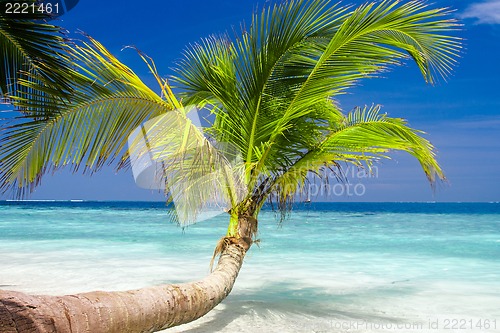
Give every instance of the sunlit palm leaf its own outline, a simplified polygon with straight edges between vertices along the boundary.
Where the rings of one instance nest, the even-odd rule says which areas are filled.
[[[439,33],[447,29],[453,29],[455,25],[454,21],[441,19],[447,12],[443,10],[426,10],[426,6],[418,2],[410,2],[399,6],[396,2],[383,1],[378,7],[373,4],[359,7],[345,20],[324,50],[310,57],[299,56],[300,61],[292,60],[287,66],[289,73],[285,73],[285,77],[294,77],[294,85],[288,90],[292,91],[291,100],[276,121],[275,128],[268,141],[273,142],[285,132],[296,118],[309,117],[311,105],[327,98],[331,98],[353,85],[359,79],[370,77],[387,70],[389,65],[396,65],[406,58],[405,51],[413,58],[428,82],[434,82],[433,70],[444,76],[453,65],[459,46],[457,39]]]
[[[376,154],[373,156],[380,156],[387,157],[386,152],[393,150],[405,151],[415,157],[420,163],[426,175],[431,183],[435,182],[437,178],[444,178],[444,175],[435,158],[434,147],[430,142],[421,136],[423,132],[410,128],[403,119],[388,117],[380,112],[379,106],[370,108],[358,108],[354,111],[349,113],[344,124],[334,131],[323,141],[319,147],[322,150],[340,156],[347,154],[357,153],[362,155],[359,159],[365,158],[367,154]],[[340,157],[335,160],[342,160]]]
[[[2,148],[0,157],[1,189],[14,188],[21,192],[27,189],[31,189],[38,184],[42,175],[48,171],[72,164],[75,170],[82,166],[87,170],[94,171],[102,167],[105,162],[111,162],[118,156],[122,162],[126,157],[125,145],[128,134],[147,119],[173,109],[172,105],[162,99],[142,82],[131,70],[122,64],[97,42],[92,40],[90,44],[79,46],[67,46],[75,60],[75,66],[81,71],[72,73],[73,80],[71,88],[74,92],[69,103],[52,94],[44,94],[51,89],[36,79],[36,72],[21,83],[29,88],[15,100],[16,105],[29,111],[13,125],[2,130],[0,141]]]
[[[220,214],[237,205],[246,195],[247,189],[241,176],[241,164],[242,160],[238,152],[229,145],[219,143],[215,145],[206,138],[201,130],[194,125],[186,116],[187,110],[176,110],[154,118],[145,123],[129,137],[129,152],[136,177],[140,180],[137,185],[143,184],[148,188],[158,188],[164,184],[168,194],[168,201],[175,203],[175,210],[171,211],[173,218],[183,226],[196,222],[206,214]]]
[[[430,182],[434,183],[437,178],[444,178],[444,174],[436,161],[432,144],[421,136],[422,132],[413,129],[407,126],[405,120],[394,118],[390,118],[380,112],[380,108],[377,106],[369,108],[358,108],[348,114],[340,125],[331,131],[315,148],[306,152],[288,168],[274,175],[266,184],[265,191],[269,194],[275,194],[278,200],[278,205],[284,209],[290,202],[294,200],[294,196],[297,191],[304,192],[304,185],[313,177],[318,176],[322,183],[328,182],[328,172],[332,172],[332,168],[339,169],[338,173],[342,173],[341,162],[353,164],[357,167],[371,167],[372,163],[381,158],[389,158],[388,153],[392,150],[404,151],[414,156],[420,163]]]
[[[120,62],[96,41],[90,38],[88,42],[65,46],[75,61],[74,66],[72,86],[73,93],[69,102],[47,93],[51,89],[40,82],[29,78],[20,82],[30,89],[14,99],[15,105],[29,111],[19,118],[17,123],[4,129],[0,141],[2,148],[0,155],[0,178],[3,189],[14,188],[22,197],[23,191],[33,189],[46,172],[69,165],[75,170],[81,167],[92,172],[99,170],[106,163],[112,163],[114,159],[119,158],[118,168],[129,165],[129,153],[137,155],[150,155],[155,162],[161,165],[162,178],[157,181],[167,181],[166,190],[170,200],[176,204],[172,217],[183,226],[196,221],[198,213],[218,196],[226,205],[219,208],[229,210],[247,194],[238,173],[241,168],[226,157],[227,149],[217,148],[186,117],[187,113],[173,95],[167,83],[158,76],[153,62],[144,54],[140,53],[159,82],[163,93],[163,99],[143,83],[135,73]],[[132,144],[127,152],[125,145],[130,134],[147,121],[148,127],[144,134],[148,139],[147,148]]]

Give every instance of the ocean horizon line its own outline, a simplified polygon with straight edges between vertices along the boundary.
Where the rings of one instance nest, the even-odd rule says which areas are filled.
[[[313,203],[328,204],[348,204],[365,203],[374,204],[378,203],[385,204],[389,203],[392,204],[443,204],[447,203],[454,204],[476,204],[474,203],[482,204],[499,204],[500,201],[316,201],[306,202],[303,200],[295,200],[294,204],[304,203],[305,204]],[[89,203],[93,202],[100,203],[110,202],[119,203],[132,203],[136,202],[141,203],[164,203],[167,201],[153,200],[106,200],[84,199],[0,199],[0,202],[70,202],[79,203],[84,202]]]

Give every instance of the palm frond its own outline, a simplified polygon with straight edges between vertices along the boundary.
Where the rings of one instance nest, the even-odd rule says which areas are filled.
[[[408,127],[405,120],[398,118],[391,118],[384,114],[380,113],[380,106],[374,106],[370,108],[356,108],[353,112],[349,113],[344,124],[330,134],[323,142],[320,147],[330,153],[346,156],[350,158],[349,154],[355,153],[360,154],[364,157],[367,154],[374,154],[379,157],[387,157],[386,152],[393,150],[405,151],[417,159],[430,182],[432,185],[438,179],[444,179],[444,174],[436,160],[435,156],[434,147],[429,141],[422,137],[423,132]]]
[[[295,194],[304,190],[303,184],[307,182],[310,175],[315,175],[324,180],[328,177],[321,177],[334,166],[342,174],[342,161],[360,167],[364,164],[369,168],[376,161],[381,158],[390,158],[388,154],[392,151],[401,151],[409,153],[418,160],[431,184],[435,184],[436,179],[445,179],[443,172],[436,159],[433,145],[427,140],[421,136],[423,132],[410,128],[403,119],[386,117],[388,116],[380,112],[380,106],[371,106],[373,107],[357,108],[349,113],[338,127],[332,129],[330,133],[313,149],[306,152],[289,167],[281,172],[274,175],[273,179],[266,185],[266,190],[261,193],[261,200],[272,193],[277,197],[279,207],[284,210],[295,198]]]
[[[7,2],[12,3],[20,1],[11,1],[1,0],[2,11],[0,11],[0,73],[0,97],[9,100],[9,95],[16,95],[19,90],[28,93],[29,87],[21,84],[20,80],[36,79],[38,83],[42,83],[63,98],[68,99],[71,93],[71,77],[67,71],[71,66],[70,55],[64,52],[64,37],[62,28],[43,22],[49,18],[49,14],[34,13],[12,14],[6,14],[3,7]],[[26,3],[35,2],[35,0],[22,1]]]
[[[129,152],[134,168],[137,164],[139,174],[152,166],[155,174],[144,180],[152,181],[154,185],[163,182],[168,193],[168,201],[174,203],[176,209],[171,211],[171,217],[181,225],[185,226],[198,221],[208,214],[219,214],[228,211],[237,206],[246,195],[246,187],[241,176],[241,160],[237,151],[227,146],[210,142],[199,129],[186,116],[188,110],[176,110],[154,118],[146,122],[134,133],[129,138]]]
[[[45,173],[70,165],[75,172],[82,167],[87,171],[93,172],[98,170],[106,163],[110,164],[118,158],[117,168],[126,167],[130,162],[130,154],[135,155],[135,162],[147,155],[160,166],[161,177],[155,180],[166,182],[165,190],[169,202],[174,201],[175,210],[171,210],[173,220],[184,226],[197,221],[199,214],[212,203],[223,204],[219,209],[228,211],[246,196],[245,187],[239,176],[240,167],[230,151],[219,144],[216,148],[187,117],[188,112],[174,96],[167,82],[158,75],[154,62],[143,53],[139,53],[159,83],[163,98],[146,86],[134,72],[119,61],[98,42],[89,37],[89,41],[67,45],[67,52],[71,53],[74,60],[74,80],[71,87],[74,93],[68,102],[48,93],[51,89],[41,82],[29,78],[20,82],[31,88],[14,99],[15,105],[27,111],[11,126],[4,129],[0,136],[2,147],[0,154],[0,180],[2,190],[14,189],[20,197],[37,186]],[[139,129],[143,134],[130,141],[129,137]],[[141,142],[141,138],[147,138],[146,145]],[[126,150],[127,140],[130,146]]]
[[[16,123],[2,130],[0,140],[2,147],[0,155],[0,186],[3,190],[10,189],[17,190],[18,195],[23,195],[26,190],[32,190],[40,181],[42,175],[49,171],[71,164],[76,172],[82,165],[87,171],[95,171],[101,168],[105,162],[111,163],[118,156],[122,166],[127,156],[125,149],[127,136],[145,120],[173,109],[172,105],[162,99],[148,87],[127,67],[121,63],[96,41],[90,38],[90,42],[66,47],[75,60],[75,66],[79,71],[74,70],[71,88],[73,92],[70,102],[63,100],[55,95],[46,93],[50,88],[37,78],[38,73],[31,73],[27,79],[19,81],[29,90],[21,92],[15,100],[15,104],[28,112],[18,118]]]
[[[382,1],[379,5],[372,4],[362,5],[349,15],[335,33],[326,47],[306,55],[300,53],[292,56],[284,66],[287,70],[283,73],[284,79],[279,83],[287,84],[287,78],[292,78],[293,85],[289,85],[289,101],[275,121],[274,131],[269,137],[270,147],[277,147],[272,143],[294,124],[295,119],[304,117],[309,118],[312,105],[342,93],[361,79],[371,77],[388,70],[390,65],[397,65],[409,55],[415,61],[427,82],[433,83],[435,79],[434,72],[445,77],[455,63],[460,47],[459,39],[443,33],[455,29],[457,25],[452,19],[442,19],[450,13],[445,9],[428,9],[422,2],[412,1],[401,5],[397,2]]]

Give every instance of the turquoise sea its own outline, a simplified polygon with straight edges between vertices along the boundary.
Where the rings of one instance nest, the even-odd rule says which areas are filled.
[[[276,222],[276,215],[268,208],[259,217],[259,243],[251,248],[231,295],[213,311],[198,321],[172,329],[168,332],[500,332],[500,203],[311,203],[296,206],[287,220],[280,224]],[[164,203],[134,202],[0,202],[0,288],[39,294],[66,294],[94,290],[116,290],[133,289],[154,284],[189,281],[206,276],[215,244],[226,232],[227,216],[221,215],[183,229],[168,221]]]

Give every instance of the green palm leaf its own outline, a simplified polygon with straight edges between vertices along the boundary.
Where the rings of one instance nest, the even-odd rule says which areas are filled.
[[[2,147],[0,154],[0,180],[2,189],[15,188],[21,196],[26,189],[33,189],[40,181],[42,175],[51,170],[72,164],[75,171],[83,165],[86,171],[95,171],[101,168],[106,162],[110,163],[119,156],[120,166],[126,165],[127,154],[125,148],[128,135],[145,120],[175,108],[170,102],[161,98],[141,81],[132,71],[121,63],[96,41],[92,40],[90,44],[67,46],[75,61],[75,66],[81,71],[71,73],[72,77],[71,88],[74,92],[70,101],[66,101],[53,94],[45,94],[51,89],[41,81],[36,79],[38,74],[33,72],[26,80],[21,81],[27,90],[19,93],[14,103],[19,107],[29,112],[18,118],[15,124],[3,129],[0,139]]]
[[[43,83],[51,92],[55,92],[62,98],[69,98],[71,91],[71,77],[68,72],[71,68],[70,55],[64,51],[64,38],[61,28],[44,22],[49,16],[45,14],[36,13],[16,14],[7,14],[4,9],[6,2],[13,3],[17,1],[0,0],[1,9],[0,15],[0,97],[9,100],[9,95],[16,95],[19,89],[26,93],[31,93],[30,88],[20,83],[23,80],[36,78],[38,83]],[[28,0],[23,3],[36,2],[33,0]]]
[[[342,174],[342,162],[352,164],[357,167],[366,167],[370,169],[373,163],[382,158],[390,158],[388,153],[393,150],[405,151],[415,157],[420,163],[431,184],[435,182],[437,178],[444,179],[444,175],[435,158],[434,148],[430,142],[420,136],[423,132],[410,128],[403,119],[390,118],[380,112],[380,106],[374,106],[370,108],[357,108],[346,116],[343,121],[312,149],[306,152],[290,166],[275,174],[267,180],[260,196],[274,195],[280,208],[284,209],[294,200],[296,191],[304,193],[304,185],[308,183],[311,177],[318,177],[324,183],[328,182],[328,173],[332,172]]]
[[[184,226],[197,220],[198,213],[216,196],[229,205],[220,208],[229,209],[239,203],[246,187],[241,185],[237,163],[228,160],[227,149],[217,148],[185,117],[187,112],[173,95],[166,81],[159,77],[153,62],[142,53],[139,54],[147,63],[161,86],[163,98],[159,96],[143,83],[137,75],[113,56],[98,42],[90,38],[89,42],[65,46],[72,55],[76,71],[72,72],[73,79],[71,88],[74,92],[68,102],[53,94],[47,94],[51,89],[36,79],[36,72],[21,82],[28,90],[14,98],[15,105],[29,111],[18,118],[16,123],[4,129],[0,136],[0,180],[2,190],[14,189],[19,197],[38,185],[44,173],[71,165],[75,171],[83,167],[85,172],[96,172],[106,163],[110,164],[118,158],[117,168],[127,167],[130,162],[129,153],[137,156],[150,155],[155,162],[161,165],[161,176],[158,181],[167,181],[168,202],[175,201],[176,209],[171,211],[171,217]],[[126,146],[130,134],[150,120],[142,137],[149,138],[145,147],[134,140],[132,145],[127,151]]]

